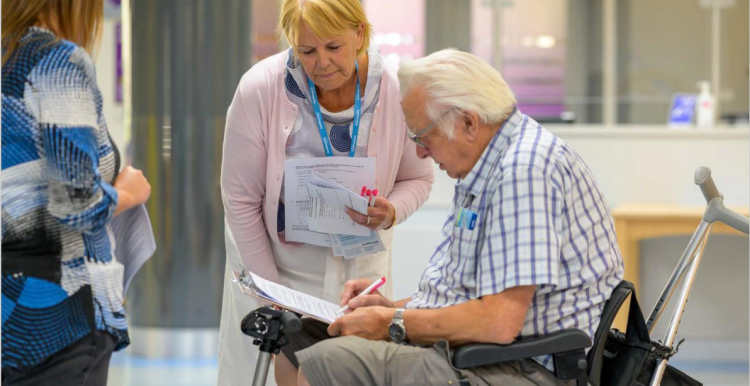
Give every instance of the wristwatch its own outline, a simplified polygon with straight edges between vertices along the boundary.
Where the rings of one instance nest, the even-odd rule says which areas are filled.
[[[389,335],[393,342],[398,343],[404,343],[406,340],[406,331],[403,320],[403,314],[406,309],[397,309],[389,326]]]

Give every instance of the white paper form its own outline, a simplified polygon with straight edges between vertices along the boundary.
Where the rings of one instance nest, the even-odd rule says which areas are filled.
[[[289,288],[264,279],[250,272],[246,272],[251,278],[253,289],[258,296],[264,300],[267,300],[285,309],[309,316],[321,321],[328,323],[333,323],[336,318],[336,313],[340,308],[340,306]]]
[[[310,208],[308,213],[309,229],[317,232],[333,234],[339,234],[359,236],[366,236],[370,234],[370,229],[353,221],[349,216],[346,210],[347,207],[351,208],[360,213],[367,213],[367,200],[363,197],[359,196],[348,190],[338,190],[316,186],[311,183],[307,183],[310,199]]]
[[[379,235],[376,231],[372,231],[366,236],[336,235],[332,235],[332,245],[334,245],[341,250],[344,258],[349,259],[356,258],[360,256],[374,254],[385,251],[385,247]]]
[[[285,222],[286,226],[285,237],[287,241],[305,243],[327,247],[331,246],[329,234],[319,233],[310,229],[308,220],[311,201],[309,195],[307,184],[316,174],[328,180],[341,185],[352,192],[360,192],[363,186],[375,187],[375,158],[347,157],[321,157],[315,158],[288,160],[285,163]]]
[[[331,235],[330,239],[331,243],[331,247],[333,250],[333,255],[337,257],[344,257],[343,249],[336,236],[337,235]]]
[[[124,272],[123,283],[124,287],[123,294],[125,294],[132,279],[144,263],[152,256],[156,249],[156,244],[150,220],[145,206],[141,204],[126,211],[120,214],[111,221],[111,225],[115,240],[115,254],[116,258],[124,267]]]
[[[362,236],[339,234],[332,234],[330,238],[332,248],[334,252],[334,256],[340,256],[349,259],[353,259],[357,257],[369,254],[373,254],[386,251],[378,232],[374,231],[370,231],[366,236]],[[315,173],[313,173],[313,177],[307,183],[320,187],[343,190],[347,190],[345,187],[323,178]],[[311,229],[313,227],[311,222]]]

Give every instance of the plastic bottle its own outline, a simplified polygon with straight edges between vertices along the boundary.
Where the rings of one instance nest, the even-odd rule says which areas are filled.
[[[697,126],[700,128],[710,128],[714,126],[715,120],[715,101],[710,91],[710,83],[707,81],[700,81],[697,85],[700,89],[700,93],[698,96],[696,105],[697,113]]]

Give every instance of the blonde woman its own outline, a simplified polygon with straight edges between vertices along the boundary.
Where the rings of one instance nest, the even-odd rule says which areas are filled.
[[[102,112],[102,99],[97,85],[90,51],[97,41],[103,17],[103,0],[4,0],[2,6],[2,385],[71,385],[106,386],[110,354],[128,345],[129,341],[123,306],[123,267],[113,256],[114,243],[109,223],[114,216],[148,199],[151,188],[141,171],[128,167],[119,172],[119,154],[109,136]]]
[[[292,47],[257,64],[243,76],[228,112],[225,137],[221,183],[225,209],[228,253],[227,271],[244,269],[297,290],[337,303],[347,277],[340,257],[334,257],[330,247],[286,242],[284,217],[284,162],[289,159],[334,156],[375,157],[376,167],[376,187],[380,193],[375,204],[366,214],[350,212],[352,220],[379,232],[387,251],[358,258],[356,264],[360,276],[376,279],[391,274],[391,243],[394,224],[404,221],[427,200],[433,181],[433,164],[416,157],[414,144],[407,139],[396,71],[385,64],[376,47],[370,44],[371,28],[359,0],[285,0],[281,7],[279,29]],[[224,292],[219,355],[219,385],[244,385],[252,378],[257,349],[248,337],[241,335],[239,320],[259,305],[240,293],[227,279]],[[281,355],[276,359],[277,369],[292,365]],[[325,326],[310,325],[316,332],[325,333]],[[325,149],[326,141],[331,144],[329,153]],[[385,292],[392,292],[389,280]],[[315,119],[319,112],[323,125]]]

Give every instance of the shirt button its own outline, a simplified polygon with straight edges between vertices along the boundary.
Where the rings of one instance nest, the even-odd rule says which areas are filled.
[[[442,267],[444,265],[444,261],[442,260],[441,259],[438,263],[438,267]]]

